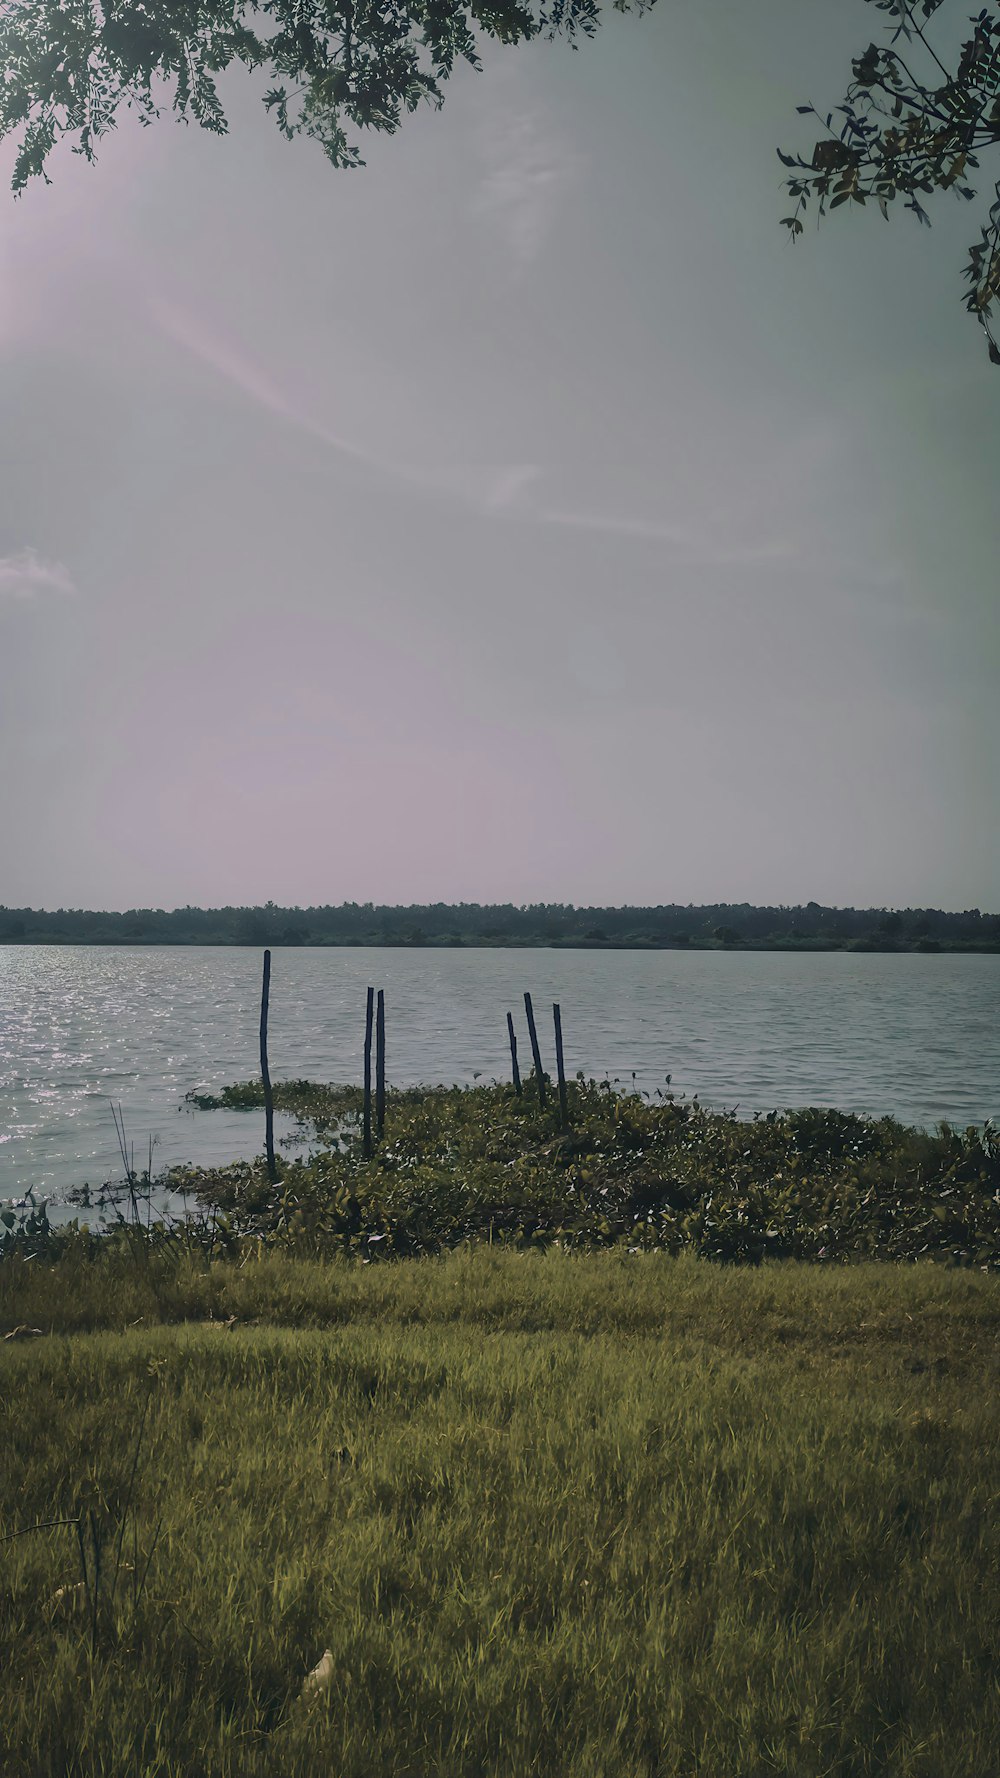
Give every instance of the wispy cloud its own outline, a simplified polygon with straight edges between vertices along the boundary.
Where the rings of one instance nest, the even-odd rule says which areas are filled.
[[[486,169],[481,178],[472,205],[473,213],[485,224],[500,245],[512,275],[519,278],[533,265],[545,242],[559,201],[577,168],[579,156],[551,126],[542,123],[540,113],[532,108],[498,105],[487,111],[479,128],[479,152]]]
[[[543,472],[539,465],[531,463],[490,466],[489,470],[490,484],[485,500],[486,509],[495,512],[512,511],[522,505],[522,495],[541,479]]]
[[[0,603],[25,602],[49,593],[65,596],[73,596],[77,590],[68,569],[61,563],[48,560],[39,555],[33,548],[27,547],[18,552],[0,558]]]
[[[609,535],[661,542],[670,546],[677,552],[681,561],[702,565],[735,566],[789,559],[797,553],[789,539],[777,538],[760,541],[729,540],[711,532],[665,520],[545,508],[538,516],[544,523]]]
[[[500,513],[514,509],[540,471],[532,463],[413,463],[358,444],[310,410],[306,403],[236,345],[213,332],[200,317],[159,298],[152,305],[153,319],[166,335],[261,408],[377,476],[426,493],[458,501],[482,512]]]
[[[360,463],[388,473],[399,474],[398,466],[354,443],[304,409],[269,373],[230,341],[221,338],[191,313],[162,299],[156,299],[152,305],[153,318],[165,334],[267,411],[317,438],[336,451]]]
[[[790,558],[797,553],[792,543],[781,537],[756,541],[734,536],[732,526],[707,523],[701,527],[660,517],[647,517],[547,506],[543,492],[550,472],[537,462],[412,462],[359,444],[317,414],[305,396],[284,385],[276,374],[253,359],[246,349],[219,335],[199,316],[159,298],[153,304],[153,317],[167,336],[263,410],[318,441],[344,459],[396,485],[457,504],[485,517],[661,543],[679,563],[721,566],[741,566]]]
[[[595,512],[577,512],[560,509],[544,509],[537,514],[545,523],[568,528],[656,540],[681,545],[690,543],[691,533],[687,528],[662,520],[599,514]]]
[[[708,516],[701,526],[650,518],[550,508],[535,513],[538,522],[592,533],[662,543],[670,552],[671,562],[679,566],[751,568],[757,565],[794,563],[815,576],[836,582],[842,594],[853,584],[864,585],[867,594],[891,595],[906,589],[906,571],[899,559],[882,557],[865,558],[820,548],[806,535],[741,536],[727,513],[725,523],[719,515]]]

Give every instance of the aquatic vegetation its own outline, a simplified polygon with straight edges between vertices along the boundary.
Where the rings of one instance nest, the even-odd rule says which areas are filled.
[[[517,1247],[606,1248],[693,1254],[731,1264],[796,1258],[822,1263],[929,1259],[969,1268],[1000,1269],[1000,1135],[993,1126],[928,1131],[819,1107],[743,1118],[673,1097],[667,1088],[652,1097],[579,1078],[568,1083],[569,1128],[561,1131],[557,1106],[541,1106],[532,1079],[521,1098],[505,1085],[389,1090],[384,1137],[367,1159],[361,1142],[361,1089],[299,1080],[274,1084],[275,1106],[296,1117],[306,1138],[307,1158],[281,1158],[277,1184],[270,1183],[263,1158],[216,1168],[172,1169],[153,1180],[151,1166],[111,1197],[93,1202],[104,1229],[85,1227],[91,1202],[80,1195],[81,1222],[55,1229],[35,1201],[0,1213],[0,1251],[53,1258],[75,1242],[121,1241],[129,1250],[234,1252],[259,1241],[319,1254],[348,1253],[371,1260],[436,1253],[467,1243]],[[258,1111],[263,1103],[260,1081],[189,1097],[197,1107]],[[150,1186],[188,1214],[150,1218]]]
[[[553,1109],[540,1106],[531,1082],[521,1099],[504,1085],[409,1089],[388,1094],[385,1139],[367,1161],[357,1136],[360,1090],[294,1081],[275,1088],[275,1103],[314,1127],[317,1144],[306,1160],[285,1161],[278,1185],[270,1186],[258,1161],[170,1176],[203,1202],[225,1214],[227,1238],[306,1239],[318,1247],[376,1256],[433,1253],[466,1241],[571,1247],[624,1245],[641,1250],[685,1251],[732,1264],[793,1257],[817,1261],[938,1259],[965,1266],[1000,1267],[1000,1134],[991,1127],[924,1132],[887,1118],[871,1119],[820,1107],[773,1113],[747,1120],[662,1093],[651,1097],[580,1078],[569,1084],[570,1128],[560,1133]],[[259,1082],[227,1088],[217,1102],[253,1110],[262,1103]]]

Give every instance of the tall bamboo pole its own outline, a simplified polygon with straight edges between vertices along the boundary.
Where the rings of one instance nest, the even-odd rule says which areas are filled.
[[[379,988],[377,996],[376,1027],[376,1137],[381,1140],[384,1128],[385,1104],[385,1010],[384,991]]]
[[[511,1057],[512,1075],[515,1092],[517,1096],[522,1096],[522,1084],[518,1065],[517,1044],[512,1015],[508,1010],[506,1015]]]
[[[561,1010],[558,1003],[553,1003],[553,1014],[560,1113],[560,1127],[564,1132],[568,1127],[567,1089],[564,1068]]]
[[[272,1185],[278,1181],[274,1150],[273,1129],[273,1099],[268,1060],[267,1044],[271,961],[271,949],[265,949],[263,956],[263,976],[260,1021],[260,1061],[265,1103],[265,1134],[268,1177]]]
[[[540,1105],[544,1107],[546,1103],[546,1092],[544,1075],[542,1067],[541,1058],[530,993],[526,991],[524,995],[524,1000],[535,1072],[538,1088]]]
[[[364,1098],[363,1121],[363,1154],[366,1159],[370,1158],[372,1153],[371,1084],[371,1062],[374,997],[374,990],[370,985],[367,990],[366,1021],[364,1052]]]

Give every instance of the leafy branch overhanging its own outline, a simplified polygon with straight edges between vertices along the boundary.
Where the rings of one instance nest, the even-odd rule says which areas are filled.
[[[825,132],[808,159],[778,150],[781,161],[793,171],[786,183],[796,207],[782,220],[793,240],[801,234],[810,200],[816,202],[819,216],[847,204],[875,201],[886,218],[891,203],[901,201],[923,225],[931,222],[921,199],[939,191],[950,191],[963,200],[974,201],[981,172],[980,155],[1000,145],[1000,17],[985,10],[961,20],[961,29],[972,26],[968,40],[947,46],[933,33],[946,0],[867,0],[891,19],[889,43],[872,43],[852,62],[852,79],[842,104],[823,116],[812,104],[798,107],[800,113],[817,118]],[[964,276],[970,286],[963,301],[985,330],[991,362],[1000,365],[1000,348],[989,323],[1000,291],[1000,183],[994,182],[992,203],[978,240],[971,246]],[[947,0],[952,18],[956,17],[954,0]]]
[[[338,168],[362,164],[355,133],[370,129],[391,134],[422,101],[441,106],[444,83],[461,60],[478,69],[483,38],[509,45],[540,36],[564,36],[573,46],[596,31],[602,16],[596,0],[372,0],[0,0],[0,138],[20,134],[11,183],[18,194],[34,176],[47,179],[46,163],[57,143],[68,136],[75,151],[93,162],[99,140],[114,128],[121,109],[131,109],[146,126],[168,107],[181,119],[223,135],[228,125],[218,88],[218,75],[236,63],[273,79],[262,98],[285,137],[310,136]],[[610,0],[614,10],[644,13],[655,0]]]

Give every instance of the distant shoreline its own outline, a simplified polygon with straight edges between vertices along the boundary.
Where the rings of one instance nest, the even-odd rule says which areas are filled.
[[[555,951],[616,952],[629,951],[713,952],[732,955],[741,953],[927,955],[945,954],[1000,955],[1000,941],[925,940],[912,943],[868,940],[838,941],[806,940],[751,940],[726,943],[709,940],[676,941],[649,939],[593,941],[578,939],[395,938],[375,937],[336,939],[310,938],[303,940],[267,936],[255,939],[144,937],[121,938],[109,935],[83,937],[31,935],[17,938],[0,937],[0,949],[45,948],[183,949],[303,949],[502,950],[541,949]]]
[[[345,902],[338,905],[280,906],[273,901],[257,906],[138,908],[116,911],[62,907],[52,910],[0,905],[0,945],[44,944],[138,946],[377,948],[528,948],[588,950],[839,951],[898,953],[967,952],[1000,954],[1000,915],[975,909],[827,907],[814,901],[795,906],[759,906],[746,903],[579,906],[555,903],[384,904]]]

